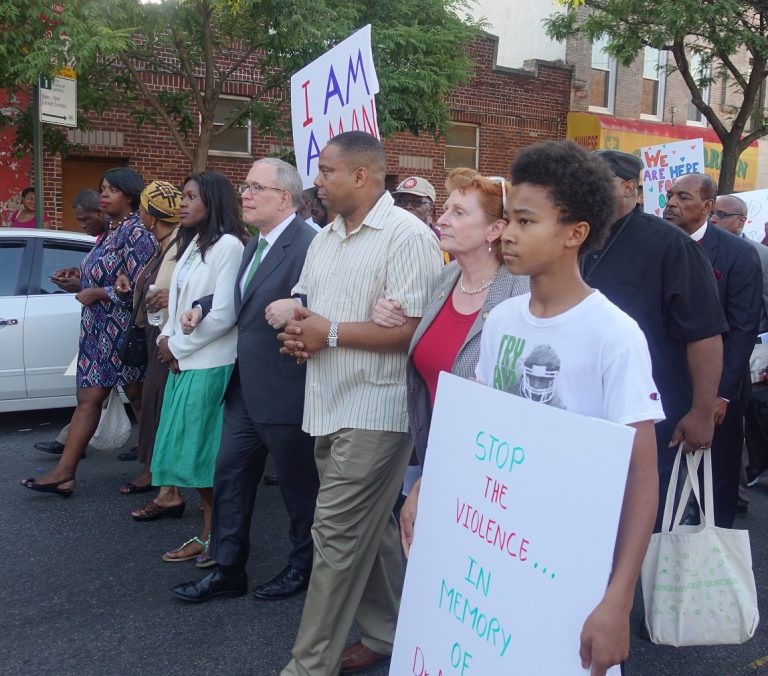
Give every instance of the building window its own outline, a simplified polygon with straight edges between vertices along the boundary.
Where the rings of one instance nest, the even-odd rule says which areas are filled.
[[[689,64],[691,75],[698,84],[699,80],[709,78],[709,66],[703,63],[701,55],[697,53],[692,53],[689,57]],[[689,93],[688,116],[688,124],[706,126],[706,120],[701,112],[693,103]],[[709,103],[710,86],[708,85],[698,88],[704,102]]]
[[[235,124],[212,139],[209,152],[213,154],[251,154],[251,122],[249,118],[244,122]],[[235,115],[242,111],[251,101],[246,98],[221,96],[217,104],[214,116],[214,131],[218,131]]]
[[[607,36],[603,36],[593,41],[592,48],[591,73],[589,92],[589,104],[590,108],[613,113],[615,95],[616,71],[616,60],[606,52],[608,41]]]
[[[666,53],[651,47],[645,47],[644,54],[643,86],[641,104],[641,115],[657,119],[663,119]]]
[[[479,142],[479,126],[466,124],[451,123],[447,131],[445,151],[445,168],[450,169],[461,167],[478,168]]]

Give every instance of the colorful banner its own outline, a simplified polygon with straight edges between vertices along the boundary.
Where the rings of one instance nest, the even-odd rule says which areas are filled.
[[[368,132],[379,139],[375,102],[375,96],[379,91],[379,85],[373,61],[371,46],[371,26],[367,25],[292,76],[291,81],[291,110],[294,147],[297,167],[305,188],[311,187],[317,172],[317,162],[320,152],[330,138],[341,132],[357,130]]]
[[[579,639],[584,621],[603,596],[609,576],[634,433],[633,429],[546,406],[441,372],[420,496],[414,542],[409,558],[390,671],[396,676],[530,674],[584,674],[579,657]]]
[[[639,153],[644,165],[641,175],[641,182],[643,186],[644,213],[653,214],[661,218],[666,204],[666,192],[676,180],[685,174],[698,173],[703,173],[704,167],[703,138],[694,139],[643,147]]]
[[[589,150],[612,149],[640,156],[640,149],[645,146],[674,142],[680,140],[704,138],[704,172],[718,182],[722,157],[722,146],[712,129],[693,126],[668,124],[650,121],[618,118],[590,113],[570,112],[567,116],[567,138],[575,141]],[[738,160],[734,187],[735,191],[751,191],[757,189],[759,147],[756,142],[742,152]]]

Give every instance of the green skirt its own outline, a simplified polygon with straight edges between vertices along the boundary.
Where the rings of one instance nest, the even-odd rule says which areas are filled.
[[[216,460],[219,450],[223,416],[222,398],[234,366],[228,365],[214,368],[184,371],[179,374],[169,373],[164,392],[161,415],[151,463],[152,483],[156,486],[172,486],[202,488],[212,488]]]

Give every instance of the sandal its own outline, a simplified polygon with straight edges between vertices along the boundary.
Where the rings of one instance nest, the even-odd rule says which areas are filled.
[[[185,509],[185,503],[183,502],[170,506],[164,506],[152,501],[138,510],[131,512],[132,518],[136,521],[153,521],[165,517],[181,518]]]
[[[196,558],[196,568],[203,569],[215,566],[218,564],[210,555],[209,546],[210,548],[210,536],[205,542],[205,550],[200,554]]]
[[[166,552],[162,557],[163,561],[170,562],[181,562],[197,558],[199,556],[207,552],[208,541],[202,541],[199,537],[195,536],[184,543],[175,549]],[[192,544],[196,544],[200,546],[201,550],[191,554],[181,556],[174,556],[174,554],[179,553],[186,547]]]
[[[120,487],[119,492],[123,495],[127,495],[144,493],[153,490],[154,486],[150,483],[143,485],[137,485],[132,482],[127,484]]]
[[[63,498],[69,498],[74,492],[74,488],[61,488],[62,484],[74,482],[74,476],[69,478],[55,482],[45,483],[39,483],[33,478],[29,478],[21,479],[20,483],[24,487],[31,490],[42,493],[46,493],[58,495]]]

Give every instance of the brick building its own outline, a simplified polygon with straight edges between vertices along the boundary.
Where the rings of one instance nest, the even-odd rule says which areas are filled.
[[[474,11],[477,18],[485,17],[489,24],[488,31],[499,36],[502,45],[499,51],[503,65],[517,68],[526,59],[536,57],[570,65],[573,69],[566,135],[590,149],[611,147],[630,153],[638,152],[640,147],[669,141],[704,137],[706,172],[718,180],[722,146],[703,116],[690,102],[690,93],[678,72],[665,73],[666,58],[673,64],[673,56],[646,47],[629,67],[621,66],[603,51],[604,39],[592,43],[584,38],[575,38],[559,43],[547,37],[542,23],[545,18],[564,9],[554,0],[528,0],[524,3],[499,3],[492,0],[478,0]],[[763,139],[743,152],[740,158],[735,189],[739,191],[768,187],[768,140]],[[741,95],[732,82],[717,80],[701,95],[725,122],[734,115],[741,102]],[[749,54],[743,48],[731,60],[743,73],[749,70]],[[699,66],[693,56],[691,66],[695,73]],[[763,91],[761,105],[766,105]]]
[[[448,170],[455,166],[474,166],[487,175],[507,174],[516,150],[539,140],[564,138],[570,94],[571,68],[561,64],[531,60],[522,68],[509,68],[497,65],[498,38],[488,35],[474,40],[467,49],[475,65],[472,80],[453,91],[449,100],[452,123],[445,138],[436,140],[430,136],[401,133],[384,141],[387,152],[387,187],[391,189],[408,175],[421,175],[431,181],[438,191],[438,205],[445,198],[443,183]],[[78,224],[72,220],[69,206],[76,192],[85,187],[95,187],[104,170],[114,165],[129,163],[137,168],[146,180],[162,179],[180,183],[189,172],[189,163],[166,130],[148,123],[138,128],[127,109],[113,109],[90,119],[91,127],[88,132],[71,130],[69,139],[84,146],[85,151],[64,159],[58,156],[44,156],[43,181],[44,208],[57,227],[79,230]],[[235,183],[240,183],[254,159],[290,150],[273,138],[259,136],[252,129],[230,129],[217,147],[209,152],[208,168],[222,171]],[[254,89],[250,76],[257,63],[243,64],[241,77],[237,71],[228,83],[222,104],[224,116],[227,107],[249,97]],[[169,76],[157,77],[148,75],[147,85],[154,90],[183,87],[182,81]],[[0,193],[0,202],[9,197]]]

